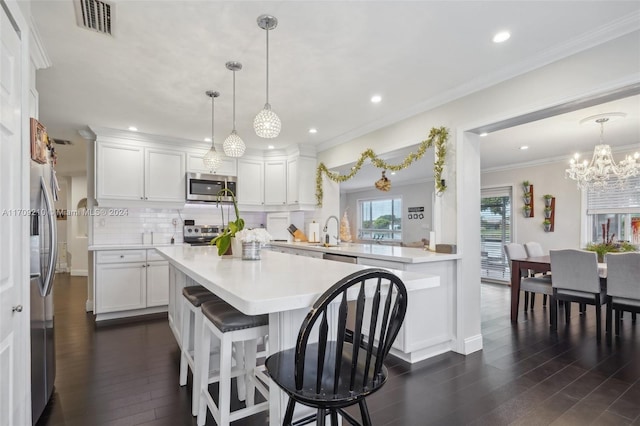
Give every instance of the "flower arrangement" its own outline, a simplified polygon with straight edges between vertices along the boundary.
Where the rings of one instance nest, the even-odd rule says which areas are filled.
[[[602,225],[602,231],[603,239],[602,243],[589,243],[585,250],[597,252],[599,262],[604,262],[605,255],[609,252],[622,252],[637,251],[636,247],[634,245],[624,241],[614,242],[615,237],[615,233],[611,235],[609,233],[610,223],[610,219],[607,219],[607,223]]]
[[[256,242],[263,244],[267,243],[272,240],[272,236],[263,228],[256,228],[252,229],[246,229],[239,231],[234,236],[243,243]]]

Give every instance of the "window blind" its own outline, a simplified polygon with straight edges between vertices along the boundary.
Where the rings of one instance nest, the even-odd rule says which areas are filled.
[[[635,177],[628,178],[626,184],[620,188],[615,188],[600,192],[589,190],[587,194],[587,215],[607,213],[640,213],[640,176]]]
[[[503,245],[512,241],[512,200],[510,187],[483,189],[481,195],[481,277],[499,280],[508,281],[510,274],[509,265],[503,250]]]

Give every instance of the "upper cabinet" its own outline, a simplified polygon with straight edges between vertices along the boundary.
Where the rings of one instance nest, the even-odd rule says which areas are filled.
[[[164,150],[156,148],[145,148],[145,200],[163,202],[172,202],[185,203],[186,180],[185,153],[176,151]]]
[[[317,162],[315,158],[304,156],[291,156],[287,162],[287,203],[292,209],[303,210],[311,210],[315,209],[316,202],[315,195],[315,179]]]
[[[287,164],[286,159],[269,159],[264,162],[264,199],[265,205],[283,206],[287,204]]]
[[[253,159],[248,157],[244,157],[237,160],[238,180],[237,199],[239,204],[247,206],[264,206],[264,161],[261,159]]]

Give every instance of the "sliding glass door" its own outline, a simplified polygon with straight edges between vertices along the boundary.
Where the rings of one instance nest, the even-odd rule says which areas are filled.
[[[509,281],[510,277],[509,264],[503,249],[504,245],[512,241],[512,187],[501,187],[498,188],[481,189],[481,279],[488,280]]]

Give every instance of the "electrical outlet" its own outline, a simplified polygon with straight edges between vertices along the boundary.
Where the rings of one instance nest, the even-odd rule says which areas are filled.
[[[176,226],[178,221],[176,220],[178,219],[174,218],[172,219],[172,223],[175,227]]]

